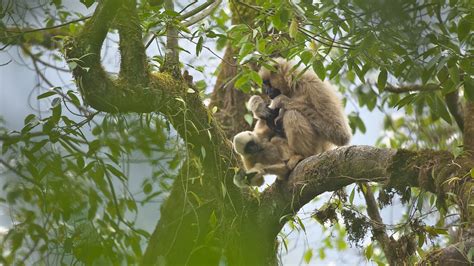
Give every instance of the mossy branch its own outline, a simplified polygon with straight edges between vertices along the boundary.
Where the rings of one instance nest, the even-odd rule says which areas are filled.
[[[132,0],[105,0],[99,2],[93,15],[83,28],[79,35],[67,41],[65,45],[65,56],[73,71],[73,75],[87,104],[100,111],[113,113],[118,112],[136,112],[141,113],[160,112],[166,116],[174,127],[185,141],[191,151],[205,161],[213,161],[212,165],[218,165],[221,161],[228,165],[235,165],[235,160],[231,164],[232,152],[224,136],[200,98],[198,93],[190,89],[182,77],[173,72],[166,71],[149,74],[144,45],[141,43],[142,35],[139,19],[136,12],[136,2]],[[106,73],[101,64],[100,51],[107,33],[112,26],[117,27],[120,38],[120,47],[121,61],[119,77],[115,78]],[[203,156],[203,147],[206,152]]]
[[[289,177],[288,181],[276,183],[262,193],[259,215],[263,217],[274,217],[277,222],[283,216],[296,214],[299,209],[315,197],[327,191],[335,191],[355,182],[375,182],[382,183],[387,187],[402,191],[410,187],[419,187],[424,190],[443,196],[448,192],[454,191],[458,188],[456,184],[447,182],[451,177],[462,176],[468,171],[455,162],[452,155],[448,152],[427,150],[417,152],[402,150],[383,149],[369,146],[345,146],[310,157],[298,164]],[[473,182],[466,178],[467,182]]]

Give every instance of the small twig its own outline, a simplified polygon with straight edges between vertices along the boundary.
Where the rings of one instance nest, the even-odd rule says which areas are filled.
[[[66,26],[70,24],[80,22],[88,19],[92,16],[88,16],[74,20],[61,24],[48,27],[41,28],[35,29],[31,29],[18,31],[17,29],[13,30],[14,29],[7,29],[5,30],[6,32],[22,34],[48,30],[62,27]]]
[[[2,66],[5,66],[11,63],[12,61],[12,59],[11,59],[5,63],[0,64],[0,68]]]
[[[44,61],[45,60],[40,59],[39,56],[33,54],[30,49],[26,48],[25,46],[21,46],[23,50],[26,54],[32,58],[35,58],[36,61],[46,66],[54,69],[60,71],[68,73],[70,73],[70,71],[62,68],[60,68],[49,63]]]

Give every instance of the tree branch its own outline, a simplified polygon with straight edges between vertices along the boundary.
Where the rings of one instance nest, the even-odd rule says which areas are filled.
[[[379,208],[371,188],[369,184],[365,183],[360,186],[367,205],[367,213],[371,221],[370,221],[374,237],[380,245],[390,265],[396,265],[400,262],[406,261],[406,257],[401,258],[397,256],[396,251],[397,249],[393,247],[396,245],[396,241],[389,237],[386,232],[386,228],[379,211]]]
[[[204,3],[196,8],[188,12],[177,17],[178,20],[183,20],[187,19],[192,16],[193,16],[202,11],[210,6],[214,4],[214,6],[216,2],[221,2],[221,0],[209,0]],[[212,7],[211,9],[213,9]]]
[[[465,121],[463,134],[464,138],[464,150],[468,153],[469,153],[471,159],[474,163],[474,101],[467,100],[465,105],[464,112],[464,121]]]
[[[65,26],[87,20],[91,16],[87,16],[61,24],[48,27],[40,28],[32,28],[26,27],[22,28],[16,27],[8,27],[1,31],[0,32],[0,42],[9,45],[14,45],[25,44],[38,45],[48,49],[54,49],[58,48],[53,40],[54,37],[59,36],[66,36],[69,34],[69,30],[64,28]]]
[[[296,214],[299,209],[315,197],[327,191],[333,191],[356,182],[383,182],[385,186],[393,188],[399,191],[403,191],[408,187],[420,187],[425,190],[441,195],[454,190],[453,186],[448,185],[447,179],[459,173],[469,171],[453,162],[453,156],[447,152],[439,152],[430,150],[415,152],[404,150],[381,149],[369,146],[345,146],[317,155],[308,158],[298,164],[289,177],[288,181],[276,183],[262,193],[259,215],[268,221],[270,216],[277,223],[276,227],[277,233],[281,228],[280,217]]]
[[[165,57],[163,65],[161,67],[161,71],[170,72],[176,78],[180,77],[181,73],[179,67],[179,52],[178,35],[178,31],[177,27],[173,23],[175,21],[170,21],[166,26],[166,33],[167,37]],[[165,0],[164,6],[166,10],[174,11],[174,5],[173,0]]]
[[[402,93],[420,91],[435,91],[440,89],[440,87],[438,84],[428,83],[429,84],[421,85],[405,85],[396,87],[390,84],[385,87],[384,90],[389,92],[396,93]]]
[[[191,18],[182,24],[187,27],[188,27],[200,21],[211,14],[220,4],[223,1],[221,0],[215,0],[211,1],[207,1],[209,2],[213,3],[212,4],[208,6],[209,7],[197,15]]]

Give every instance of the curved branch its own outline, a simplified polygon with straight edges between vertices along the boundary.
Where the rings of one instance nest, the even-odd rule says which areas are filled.
[[[214,6],[216,2],[221,2],[221,0],[209,0],[207,1],[201,5],[190,11],[177,17],[178,20],[183,20],[187,19],[192,16],[193,16],[202,11],[210,6],[214,4]],[[213,9],[212,7],[211,9]]]
[[[279,231],[283,225],[280,222],[280,217],[296,214],[299,209],[315,197],[327,191],[334,191],[356,182],[382,182],[388,187],[401,191],[409,187],[421,187],[425,190],[441,195],[453,189],[445,181],[459,172],[469,171],[453,162],[453,157],[449,152],[425,150],[417,152],[402,150],[383,149],[369,146],[345,146],[317,155],[308,158],[298,164],[291,174],[287,182],[277,182],[262,193],[259,215],[268,221],[269,217],[273,217],[272,221],[276,222],[275,230]],[[436,177],[431,175],[437,173]]]
[[[211,14],[220,4],[223,1],[221,0],[215,0],[211,1],[207,1],[209,2],[213,3],[212,4],[208,6],[208,8],[204,10],[199,14],[191,18],[182,24],[187,27],[188,27],[200,21]]]

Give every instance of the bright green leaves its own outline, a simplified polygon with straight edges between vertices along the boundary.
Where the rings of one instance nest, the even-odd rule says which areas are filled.
[[[254,84],[258,87],[256,88],[261,88],[263,82],[261,78],[256,71],[249,69],[243,68],[244,71],[237,76],[237,79],[234,85],[237,89],[241,90],[244,92],[248,93],[253,89],[251,88],[257,89],[252,85]]]
[[[290,13],[288,9],[287,10],[285,6],[281,6],[275,13],[272,17],[271,15],[271,20],[275,28],[280,31],[285,30],[288,25],[290,17]]]
[[[199,56],[200,52],[201,53],[203,46],[204,39],[203,36],[200,36],[196,45],[196,56]]]
[[[370,260],[372,258],[373,252],[373,243],[370,243],[365,249],[364,254],[367,260]]]
[[[361,133],[365,133],[366,131],[366,129],[365,124],[361,118],[358,113],[354,113],[354,112],[348,115],[349,123],[350,126],[352,130],[353,134],[358,130],[360,130]]]
[[[313,70],[318,76],[321,80],[324,80],[326,75],[326,70],[324,66],[322,61],[320,60],[315,60],[312,65],[313,69]]]
[[[303,257],[304,258],[304,262],[307,264],[309,264],[313,256],[313,253],[312,249],[308,249],[305,253]]]
[[[295,19],[297,18],[293,18],[289,28],[289,36],[292,38],[296,38],[298,33],[298,26],[299,28],[298,21]]]

